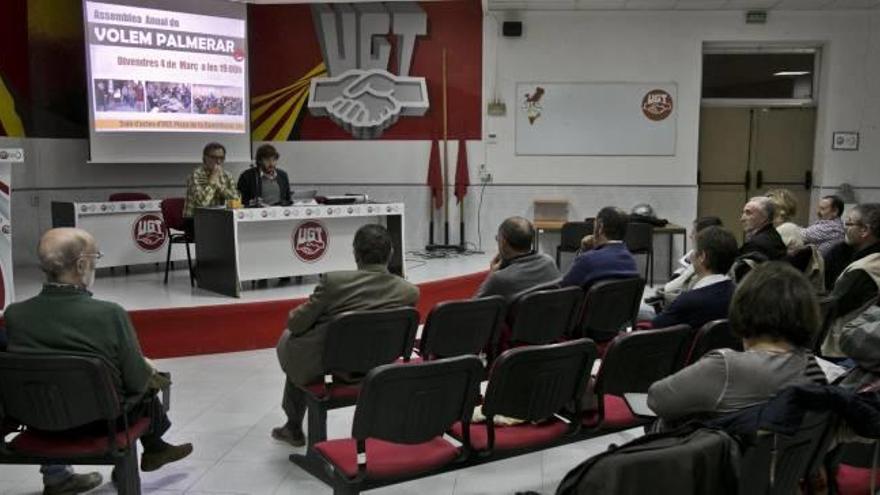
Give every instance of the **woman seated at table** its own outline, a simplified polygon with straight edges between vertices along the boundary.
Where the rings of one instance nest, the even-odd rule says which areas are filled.
[[[695,416],[718,416],[765,402],[786,386],[812,383],[825,384],[827,380],[815,357],[805,347],[813,334],[818,331],[820,323],[817,300],[807,279],[786,263],[768,262],[757,267],[744,279],[735,292],[731,303],[729,317],[733,332],[743,340],[745,350],[741,352],[728,349],[711,351],[695,363],[666,378],[654,383],[648,391],[648,405],[666,423]]]

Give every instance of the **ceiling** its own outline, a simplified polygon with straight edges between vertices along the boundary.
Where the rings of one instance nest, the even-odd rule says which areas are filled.
[[[524,10],[529,11],[552,10],[614,10],[649,11],[656,10],[660,11],[673,10],[683,11],[692,10],[714,11],[721,10],[734,10],[738,11],[754,9],[770,10],[860,10],[880,8],[880,0],[482,0],[489,10]],[[262,4],[313,3],[350,3],[373,2],[377,0],[231,0],[243,3]],[[387,1],[410,1],[408,0],[383,0]]]
[[[748,10],[752,9],[771,10],[859,10],[880,8],[880,0],[488,0],[489,10],[680,10]]]

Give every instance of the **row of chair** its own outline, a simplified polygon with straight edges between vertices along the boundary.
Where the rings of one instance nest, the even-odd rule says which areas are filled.
[[[595,344],[586,338],[542,345],[528,345],[507,350],[491,363],[487,374],[476,355],[482,348],[476,340],[469,341],[470,350],[452,347],[452,340],[439,341],[439,319],[430,315],[420,344],[425,350],[421,362],[409,362],[419,315],[409,308],[343,314],[328,324],[324,354],[325,374],[321,382],[300,388],[305,394],[308,407],[308,445],[306,455],[291,455],[291,460],[344,494],[435,473],[441,467],[420,463],[429,459],[442,459],[442,471],[482,463],[645,424],[649,419],[637,417],[623,399],[627,393],[646,393],[649,386],[717,347],[742,347],[723,319],[695,332],[686,326],[618,334],[608,346],[595,377],[589,375],[599,354]],[[456,408],[455,422],[451,422],[451,392],[425,378],[432,363],[448,364],[457,372],[438,366],[438,375],[449,376],[457,373],[459,386],[489,376],[485,395],[480,400],[485,416],[500,415],[527,420],[516,427],[495,428],[490,420],[481,425],[467,425],[474,398],[454,402],[467,410],[467,414]],[[327,441],[326,422],[328,410],[357,404],[351,439]],[[366,392],[376,387],[371,380],[381,368],[393,377],[383,392]],[[582,413],[579,407],[585,388],[596,397],[596,408]],[[368,374],[363,384],[338,383],[334,375]],[[452,449],[438,436],[446,431],[462,443],[462,449]],[[355,461],[365,453],[381,468],[359,467]],[[431,314],[446,314],[446,308],[469,307],[456,302],[437,307]],[[469,325],[462,324],[452,330],[447,336],[465,334]],[[569,417],[553,419],[568,404]],[[444,421],[429,415],[445,411]],[[461,321],[446,315],[444,322]],[[475,378],[464,378],[473,371]],[[410,430],[426,429],[417,434]]]

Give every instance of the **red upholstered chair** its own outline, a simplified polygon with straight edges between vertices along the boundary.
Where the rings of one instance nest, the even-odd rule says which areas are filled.
[[[365,378],[354,415],[351,437],[320,442],[314,445],[315,458],[310,460],[308,456],[292,455],[291,460],[332,486],[335,493],[353,493],[417,477],[434,474],[458,460],[465,460],[469,454],[468,441],[459,448],[443,438],[443,434],[457,421],[468,425],[479,391],[482,363],[477,356],[461,356],[419,363],[383,365],[373,369]]]
[[[646,424],[649,420],[633,414],[623,397],[625,393],[647,393],[650,385],[680,369],[689,350],[693,332],[688,325],[678,325],[670,328],[638,331],[622,334],[615,338],[608,347],[595,380],[596,410],[584,412],[582,425],[602,434]]]
[[[110,194],[108,201],[112,202],[135,201],[148,200],[152,199],[150,195],[145,193],[139,192],[118,192]]]
[[[497,335],[497,331],[503,319],[505,308],[505,299],[499,295],[476,299],[448,301],[435,305],[426,318],[418,348],[420,357],[425,360],[471,354],[479,355]]]
[[[110,370],[98,357],[45,355],[24,355],[0,353],[0,415],[4,421],[20,424],[23,430],[7,444],[4,439],[0,439],[0,463],[29,464],[106,464],[115,465],[119,492],[126,494],[140,494],[140,487],[137,453],[135,442],[149,428],[149,418],[143,418],[132,424],[127,424],[122,403],[116,392]],[[83,426],[103,423],[104,427],[94,434],[89,427],[76,434],[70,431]],[[123,422],[123,428],[116,428],[119,417]]]
[[[185,232],[183,215],[185,203],[185,198],[168,198],[161,201],[160,206],[168,237],[168,247],[166,259],[165,270],[164,283],[168,284],[168,274],[171,263],[171,253],[173,244],[184,244],[186,250],[188,267],[191,286],[195,287],[195,279],[192,264],[190,248],[190,243],[194,242],[193,238]]]
[[[569,404],[576,404],[576,418],[579,414],[580,401],[589,371],[596,357],[596,346],[588,338],[556,344],[521,347],[509,350],[502,354],[493,365],[481,410],[486,418],[484,423],[468,425],[458,422],[449,433],[463,441],[469,440],[474,449],[486,456],[506,456],[546,447],[577,433],[580,424],[576,420],[567,423],[555,416]],[[516,426],[495,427],[493,419],[497,414],[526,421]]]
[[[377,366],[392,363],[399,359],[408,362],[413,349],[419,318],[418,312],[410,306],[392,309],[348,312],[341,314],[327,324],[323,358],[324,370],[323,381],[299,388],[305,392],[308,409],[308,442],[310,452],[313,445],[326,439],[326,418],[327,410],[354,405],[361,390],[361,383],[339,382],[338,376],[354,377],[363,376]]]
[[[714,321],[708,322],[694,333],[694,337],[684,364],[686,366],[695,362],[708,352],[717,349],[728,348],[741,351],[743,347],[742,339],[733,334],[727,319],[720,319]]]

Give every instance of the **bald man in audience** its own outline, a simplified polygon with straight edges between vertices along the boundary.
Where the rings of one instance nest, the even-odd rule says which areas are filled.
[[[8,353],[54,355],[88,355],[100,357],[112,365],[111,374],[119,396],[123,401],[129,424],[142,417],[151,417],[149,432],[140,438],[143,448],[141,471],[154,471],[166,464],[184,458],[192,452],[192,444],[170,445],[161,438],[171,425],[155,392],[168,380],[162,378],[142,355],[136,334],[126,311],[117,304],[93,298],[89,289],[94,282],[96,261],[102,256],[93,236],[81,229],[60,228],[47,231],[40,240],[38,248],[39,264],[47,279],[40,293],[33,298],[9,305],[4,314],[8,333]],[[103,481],[99,473],[75,474],[69,465],[42,466],[44,494],[52,495],[81,493],[97,486]],[[79,428],[72,434],[84,431],[103,432],[107,425],[103,422]]]
[[[518,294],[534,287],[552,282],[558,279],[560,274],[552,258],[533,249],[535,231],[531,222],[523,217],[515,216],[507,219],[500,225],[496,237],[498,252],[490,264],[490,272],[477,291],[474,297],[482,297],[499,295],[510,301]]]
[[[742,227],[747,238],[740,249],[739,254],[743,256],[749,256],[757,253],[767,260],[778,260],[784,258],[788,252],[786,246],[773,224],[773,220],[776,215],[776,207],[773,201],[767,197],[753,197],[744,205],[741,218]]]

